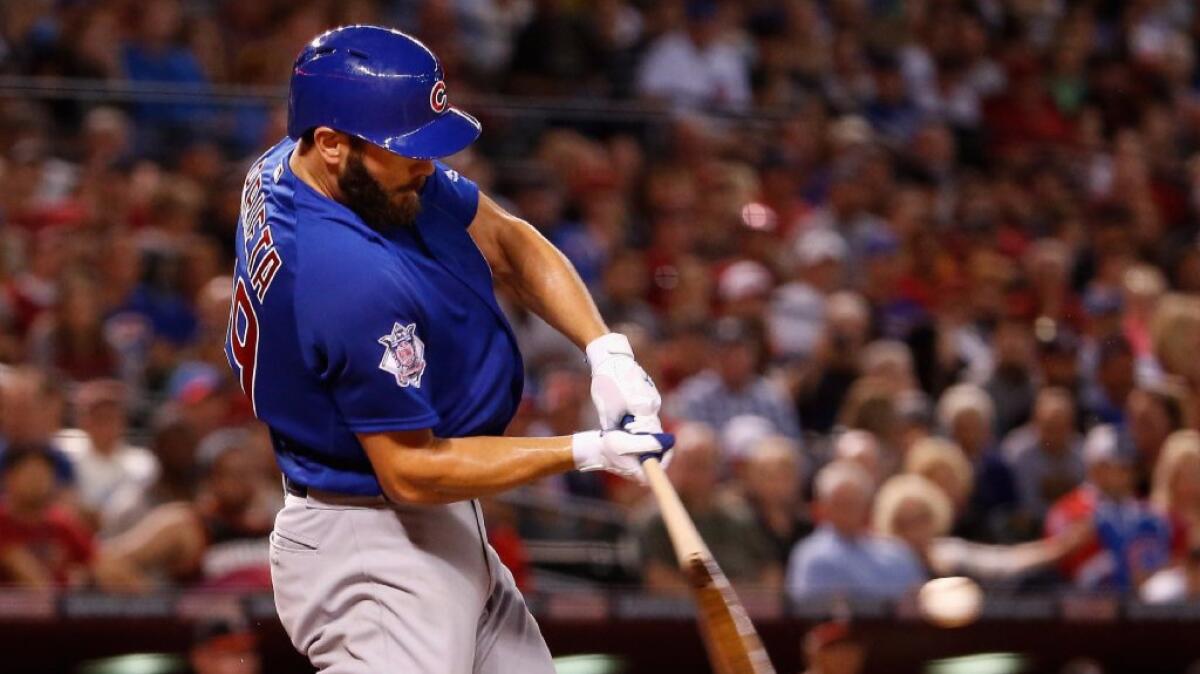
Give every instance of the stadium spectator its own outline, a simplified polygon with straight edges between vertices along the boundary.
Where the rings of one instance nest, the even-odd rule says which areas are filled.
[[[758,526],[765,534],[773,547],[779,568],[783,569],[794,546],[812,531],[813,526],[801,498],[805,467],[803,456],[794,442],[781,436],[767,436],[758,440],[748,452],[740,471],[740,491],[753,512]]]
[[[645,299],[649,283],[644,254],[634,250],[614,251],[614,256],[604,270],[601,285],[601,291],[597,299],[598,307],[605,320],[612,325],[631,323],[640,327],[656,337],[660,336],[662,331],[659,317]]]
[[[862,376],[857,379],[848,393],[839,415],[839,426],[843,429],[861,430],[869,433],[876,441],[879,457],[879,476],[884,477],[889,476],[899,470],[904,459],[901,452],[903,446],[902,425],[897,404],[896,384],[883,378]]]
[[[1195,357],[1194,349],[1188,339],[1200,329],[1200,297],[1178,293],[1168,293],[1157,302],[1150,328],[1152,349],[1155,360],[1163,372],[1180,377],[1193,393],[1200,389],[1200,363]]]
[[[1126,405],[1123,443],[1127,445],[1135,460],[1138,493],[1144,495],[1148,493],[1152,475],[1162,450],[1170,434],[1184,426],[1184,408],[1174,387],[1165,384],[1139,387],[1131,391],[1126,401]]]
[[[1120,426],[1125,422],[1124,403],[1136,385],[1136,363],[1132,345],[1124,338],[1117,335],[1101,340],[1096,351],[1094,379],[1086,382],[1082,395],[1081,406],[1087,426],[1104,423]]]
[[[677,428],[675,455],[668,469],[672,483],[717,562],[732,582],[767,588],[776,588],[780,586],[781,570],[772,543],[758,526],[752,510],[737,496],[718,491],[719,450],[713,429],[698,423],[688,423]],[[686,593],[689,584],[679,571],[675,554],[660,514],[653,507],[653,513],[640,519],[635,526],[642,562],[643,585],[650,591],[662,593]]]
[[[33,367],[0,370],[0,447],[19,444],[44,446],[55,467],[55,475],[66,492],[64,500],[75,501],[72,491],[75,481],[74,468],[67,456],[53,442],[53,436],[62,425],[64,402],[64,394],[57,380]]]
[[[160,475],[159,459],[144,448],[130,444],[127,437],[127,396],[124,385],[114,380],[94,380],[81,385],[75,393],[74,406],[78,427],[60,430],[54,438],[55,443],[69,458],[74,468],[79,505],[101,538],[110,537],[132,526],[148,510],[147,493]]]
[[[89,567],[95,557],[95,545],[91,532],[62,504],[60,485],[55,473],[55,464],[49,446],[30,442],[9,444],[0,457],[0,581],[28,587],[79,586],[89,579]]]
[[[972,492],[974,476],[970,462],[960,447],[942,438],[930,437],[917,442],[905,457],[904,472],[924,477],[939,488],[951,503],[951,523],[956,523],[965,512]]]
[[[939,400],[937,410],[938,424],[947,437],[961,448],[971,463],[973,473],[972,486],[965,510],[959,512],[954,528],[956,533],[969,539],[993,543],[1011,540],[1018,501],[1015,480],[1011,469],[1000,454],[993,435],[994,421],[994,407],[986,392],[975,384],[963,383],[948,387]]]
[[[577,13],[570,10],[564,0],[536,0],[533,14],[516,35],[509,74],[511,80],[509,87],[516,92],[529,95],[584,95],[597,92],[603,93],[602,70],[605,64],[602,46],[596,31],[596,26]],[[443,48],[436,53],[447,53]]]
[[[682,28],[668,32],[649,45],[637,72],[637,90],[641,96],[664,101],[676,106],[696,108],[707,107],[742,109],[750,104],[752,95],[749,78],[749,68],[745,54],[729,41],[726,31],[727,19],[724,15],[726,9],[713,0],[687,0],[685,7],[685,24]]]
[[[864,348],[861,358],[861,374],[865,377],[872,377],[891,386],[895,393],[911,390],[918,385],[912,354],[909,346],[899,340],[881,339],[870,343]]]
[[[1200,433],[1189,429],[1174,432],[1166,440],[1154,471],[1151,499],[1158,512],[1166,517],[1171,527],[1173,556],[1179,558],[1195,547],[1200,547]]]
[[[1081,439],[1075,429],[1075,408],[1069,392],[1058,388],[1047,388],[1038,393],[1032,423],[1013,431],[1005,440],[1005,455],[1014,473],[1020,505],[1026,516],[1040,522],[1051,505],[1083,481],[1085,470],[1081,449]]]
[[[103,377],[112,377],[118,374],[119,356],[108,342],[103,328],[102,315],[105,309],[101,304],[97,286],[94,280],[82,274],[73,274],[62,280],[56,302],[52,311],[42,315],[31,327],[28,349],[32,362],[43,370],[56,372],[70,380],[79,381]]]
[[[827,295],[835,290],[841,283],[845,273],[843,263],[848,253],[844,239],[838,233],[825,229],[815,229],[798,237],[793,248],[793,256],[796,261],[794,276],[790,281],[777,287],[772,296],[767,319],[773,357],[786,361],[807,359],[815,355],[826,320]]]
[[[1033,379],[1034,375],[1033,336],[1027,326],[1014,320],[1003,320],[993,330],[991,342],[991,359],[995,362],[983,386],[991,398],[995,409],[995,434],[1002,438],[1008,433],[1027,422],[1032,413],[1036,389]]]
[[[1083,394],[1079,371],[1078,353],[1080,346],[1078,338],[1062,323],[1057,323],[1046,317],[1040,317],[1036,320],[1034,328],[1037,354],[1037,371],[1042,389],[1053,387],[1065,391],[1073,401],[1078,401]],[[1072,423],[1078,426],[1081,421],[1077,412],[1073,417]]]
[[[1152,574],[1167,564],[1169,558],[1170,534],[1167,522],[1134,496],[1133,458],[1124,452],[1113,427],[1101,424],[1088,433],[1083,452],[1087,468],[1087,481],[1058,500],[1046,515],[1046,536],[1057,536],[1082,522],[1093,521],[1095,534],[1091,542],[1063,560],[1061,567],[1065,576],[1078,586],[1090,588],[1109,587],[1126,591],[1135,590]]]
[[[853,463],[834,462],[822,469],[816,476],[816,515],[820,523],[814,533],[796,545],[790,556],[785,583],[786,592],[795,602],[814,596],[847,594],[856,596],[897,597],[923,580],[926,576],[917,557],[903,544],[868,532],[869,517],[874,486],[865,470]]]
[[[876,499],[872,518],[874,529],[880,534],[900,539],[919,557],[928,573],[935,577],[966,575],[994,587],[1006,581],[1010,582],[1054,563],[1079,546],[1091,533],[1090,525],[1084,524],[1049,539],[1011,545],[991,545],[948,535],[953,515],[952,504],[939,487],[921,475],[907,474],[890,478],[881,488]]]
[[[196,489],[197,478],[196,453],[199,437],[195,428],[171,405],[159,409],[150,425],[150,450],[159,461],[161,470],[158,478],[147,494],[148,504],[154,506],[189,500]]]
[[[258,463],[250,431],[230,429],[216,432],[201,443],[197,459],[203,477],[200,490],[192,502],[166,504],[152,511],[136,526],[105,544],[101,550],[96,571],[100,586],[112,591],[145,592],[163,584],[190,582],[213,588],[265,588],[270,584],[267,554],[267,536],[271,529],[275,503],[264,502],[264,496],[270,489]]]
[[[139,12],[136,37],[124,45],[121,56],[123,74],[131,81],[156,82],[170,82],[192,85],[203,85],[207,80],[199,61],[194,53],[177,41],[181,34],[182,8],[177,0],[152,0]],[[200,131],[197,127],[206,123],[204,106],[181,103],[142,103],[137,106],[135,115],[141,137],[139,144],[143,151],[152,153],[170,146],[166,141],[173,133],[185,138]]]
[[[827,433],[834,427],[849,391],[859,374],[860,355],[870,335],[870,309],[861,296],[844,290],[830,295],[825,304],[824,328],[818,340],[816,353],[809,364],[801,369],[795,397],[798,417],[804,422],[806,428],[818,433]]]
[[[840,433],[833,442],[833,461],[841,460],[855,463],[865,470],[875,487],[881,484],[886,477],[880,445],[878,439],[869,431],[857,429],[851,429]]]
[[[773,383],[759,373],[762,350],[758,335],[744,321],[731,317],[722,319],[713,327],[711,357],[705,369],[681,383],[667,403],[667,410],[679,418],[706,423],[715,429],[722,429],[730,419],[743,414],[753,414],[769,419],[781,433],[789,437],[799,438],[800,428],[795,413],[783,392]]]

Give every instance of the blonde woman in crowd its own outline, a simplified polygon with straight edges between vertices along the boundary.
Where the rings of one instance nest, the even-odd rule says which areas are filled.
[[[1180,378],[1190,394],[1185,419],[1189,420],[1188,426],[1192,426],[1196,417],[1196,394],[1200,387],[1200,360],[1195,357],[1195,337],[1200,331],[1200,296],[1180,293],[1168,293],[1158,300],[1150,326],[1150,333],[1155,365],[1163,372]]]
[[[990,432],[977,426],[988,421],[987,408],[972,396],[977,390],[986,402],[986,394],[977,386],[966,384],[950,388],[938,404],[938,418],[943,428],[948,428],[954,437],[962,438],[979,453],[973,456],[953,441],[934,437],[917,440],[905,458],[904,473],[922,476],[939,486],[954,508],[952,526],[955,535],[986,543],[1011,542],[1021,537],[1022,526],[1018,519],[1015,483],[1012,472],[994,450],[978,450],[983,437],[990,437]]]
[[[896,538],[907,544],[921,560],[932,577],[966,575],[983,582],[1010,580],[1051,565],[1077,547],[1090,535],[1090,529],[1082,527],[1059,537],[1014,545],[993,545],[974,542],[949,535],[954,513],[953,505],[943,488],[920,474],[902,474],[889,479],[878,492],[873,509],[873,528],[879,534]]]
[[[1172,556],[1177,559],[1191,548],[1200,546],[1200,433],[1189,429],[1176,431],[1169,436],[1164,444],[1154,471],[1151,496],[1153,504],[1170,522],[1172,534]]]
[[[1013,538],[1014,521],[1017,516],[1018,499],[1015,479],[1011,469],[999,452],[994,431],[995,425],[995,407],[990,396],[981,386],[968,383],[960,383],[947,388],[939,400],[936,409],[936,420],[941,432],[961,449],[970,465],[973,480],[966,509],[957,515],[955,532],[971,539],[986,542],[1002,542]]]

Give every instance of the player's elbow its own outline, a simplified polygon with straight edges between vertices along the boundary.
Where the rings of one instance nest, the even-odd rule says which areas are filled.
[[[388,475],[379,475],[381,487],[389,499],[395,502],[420,505],[433,505],[447,502],[446,497],[435,489],[432,482],[397,471],[393,471]]]
[[[440,489],[441,475],[436,461],[402,460],[394,462],[387,474],[380,477],[381,486],[389,498],[396,502],[423,505],[431,505],[447,503],[458,499],[452,498]]]
[[[442,443],[431,435],[429,430],[413,432],[369,434],[359,436],[374,469],[381,488],[387,497],[394,502],[425,505],[452,502],[438,486],[447,470],[448,456]]]

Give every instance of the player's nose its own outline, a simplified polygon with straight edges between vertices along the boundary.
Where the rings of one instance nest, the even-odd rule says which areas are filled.
[[[435,169],[434,161],[430,160],[421,160],[416,162],[413,168],[413,173],[421,178],[427,178],[432,175]]]

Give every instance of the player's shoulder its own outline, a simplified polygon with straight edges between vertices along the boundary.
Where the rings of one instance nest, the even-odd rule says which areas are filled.
[[[469,226],[477,211],[479,199],[479,188],[473,181],[442,162],[436,161],[434,165],[434,171],[426,181],[421,193],[422,209],[428,211],[435,212],[442,216],[447,217],[464,227]]]

